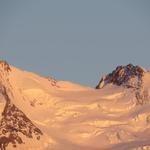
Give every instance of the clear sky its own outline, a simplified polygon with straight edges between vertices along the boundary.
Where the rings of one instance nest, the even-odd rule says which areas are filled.
[[[41,75],[54,77],[57,79],[68,80],[85,85],[95,86],[98,82],[101,75],[110,72],[118,65],[131,63],[141,65],[150,70],[150,0],[23,0],[25,1],[17,0],[0,0],[0,58],[6,60],[10,63],[16,66],[26,70],[32,71]]]

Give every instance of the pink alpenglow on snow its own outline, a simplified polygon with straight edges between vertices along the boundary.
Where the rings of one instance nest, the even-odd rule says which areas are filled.
[[[0,149],[3,150],[84,150],[150,150],[150,75],[148,71],[141,67],[130,64],[126,66],[119,66],[111,73],[103,77],[95,89],[94,88],[86,87],[67,81],[56,80],[50,77],[42,77],[33,73],[21,70],[9,64],[5,61],[0,61],[0,140]]]

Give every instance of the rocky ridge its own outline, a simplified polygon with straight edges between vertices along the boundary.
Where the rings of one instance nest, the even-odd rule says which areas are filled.
[[[145,69],[139,66],[135,66],[131,64],[129,64],[125,66],[119,66],[111,73],[103,77],[102,78],[99,83],[96,87],[96,89],[98,89],[102,88],[108,84],[111,84],[109,83],[119,86],[123,86],[129,88],[138,88],[142,86],[142,77],[143,77],[145,72],[148,72]]]
[[[24,142],[21,137],[22,135],[27,137],[28,138],[35,138],[38,140],[40,140],[40,136],[43,135],[42,131],[34,125],[30,119],[18,108],[13,104],[9,95],[12,95],[12,93],[10,94],[11,89],[11,85],[10,85],[8,76],[11,71],[11,67],[9,65],[6,61],[0,61],[0,95],[2,96],[5,101],[5,106],[3,111],[1,115],[2,117],[2,119],[0,121],[0,148],[1,150],[5,150],[8,145],[11,144],[12,144],[13,147],[17,147],[17,144],[24,144]]]
[[[125,66],[119,66],[113,71],[107,75],[101,78],[100,82],[99,83],[96,87],[96,89],[100,89],[104,87],[109,84],[117,85],[118,86],[122,86],[129,89],[133,90],[133,93],[135,93],[136,103],[142,105],[150,101],[150,97],[148,91],[144,86],[143,82],[144,74],[148,72],[147,70],[139,66],[135,66],[131,64],[129,64]]]

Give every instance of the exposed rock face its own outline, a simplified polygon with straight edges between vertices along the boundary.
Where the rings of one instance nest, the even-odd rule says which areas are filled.
[[[50,80],[51,85],[55,87],[59,88],[58,84],[56,83],[59,82],[55,79],[51,77],[46,78],[48,79],[49,82]]]
[[[12,70],[11,69],[9,65],[6,61],[2,60],[0,60],[0,65],[4,70],[4,71],[8,72]]]
[[[135,97],[137,101],[136,104],[138,105],[142,105],[147,103],[150,102],[150,96],[147,89],[146,89],[142,87],[141,88],[135,91]]]
[[[133,93],[135,93],[135,97],[137,101],[136,102],[137,105],[141,105],[145,104],[150,101],[150,96],[148,90],[144,87],[143,82],[144,73],[149,72],[143,68],[139,66],[135,66],[131,64],[126,65],[128,66],[119,66],[111,73],[103,77],[102,78],[99,83],[96,87],[96,89],[100,89],[107,85],[108,84],[113,84],[119,86],[124,86],[122,87],[133,89]]]
[[[23,144],[23,141],[20,135],[23,135],[27,137],[28,138],[37,138],[37,140],[40,140],[40,136],[43,134],[40,129],[39,129],[29,120],[27,116],[12,103],[11,100],[8,95],[5,87],[1,84],[0,87],[0,91],[6,101],[6,104],[4,110],[2,114],[2,118],[0,122],[0,148],[1,150],[5,150],[8,145],[11,144],[15,147],[18,145],[16,144]]]
[[[26,116],[22,111],[17,108],[14,104],[8,103],[6,106],[4,111],[2,115],[3,115],[3,117],[0,123],[0,143],[3,143],[5,146],[5,142],[3,140],[4,138],[8,141],[7,144],[12,143],[16,148],[16,144],[22,144],[23,142],[23,141],[19,135],[21,133],[27,137],[29,138],[33,138],[34,135],[39,141],[41,134],[42,136],[42,132],[34,125],[33,124]]]
[[[5,150],[8,145],[11,144],[13,145],[11,146],[17,147],[17,144],[23,144],[24,142],[22,138],[24,136],[28,138],[35,138],[38,140],[40,140],[40,136],[43,134],[39,128],[37,128],[25,114],[13,104],[11,98],[9,94],[11,94],[12,96],[11,89],[12,88],[9,81],[9,74],[11,70],[11,68],[9,64],[5,61],[0,60],[0,94],[3,98],[5,102],[4,109],[1,115],[0,126],[0,148],[1,150]]]
[[[144,74],[146,71],[146,70],[139,66],[135,66],[131,64],[126,65],[128,66],[119,66],[111,73],[102,78],[99,83],[96,87],[96,89],[98,89],[103,88],[106,84],[110,83],[120,86],[120,85],[124,86],[128,88],[139,88],[140,85],[141,87],[142,82],[142,78]]]

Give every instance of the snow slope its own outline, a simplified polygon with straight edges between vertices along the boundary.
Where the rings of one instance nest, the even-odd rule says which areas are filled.
[[[45,78],[30,72],[24,71],[9,65],[5,62],[1,61],[0,72],[1,77],[0,81],[1,85],[0,105],[1,119],[0,128],[7,133],[0,132],[0,146],[1,150],[5,147],[8,150],[16,149],[17,150],[84,150],[150,150],[150,105],[149,101],[150,85],[150,76],[149,72],[145,70],[140,79],[142,82],[139,88],[127,87],[123,84],[117,85],[112,82],[107,83],[102,89],[95,89],[78,85],[67,81],[57,81],[51,78]],[[24,126],[19,126],[20,121],[24,123]],[[12,134],[14,140],[8,140]],[[22,142],[17,142],[17,139],[21,139]],[[15,139],[14,135],[19,137]]]

